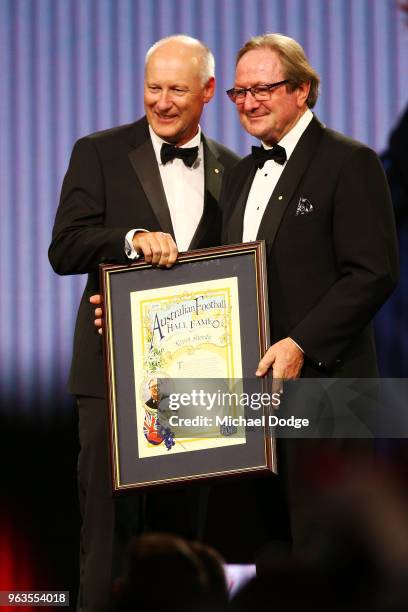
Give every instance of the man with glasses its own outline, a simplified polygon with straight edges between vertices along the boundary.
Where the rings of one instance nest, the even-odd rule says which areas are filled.
[[[228,176],[224,184],[224,241],[228,243],[263,239],[267,242],[272,344],[258,366],[257,375],[264,376],[270,369],[275,379],[296,378],[301,375],[369,377],[378,375],[371,323],[373,316],[394,289],[398,273],[395,229],[389,192],[381,165],[375,153],[367,147],[327,128],[318,121],[311,111],[318,97],[319,77],[307,60],[302,47],[294,40],[278,33],[251,38],[237,55],[235,86],[226,93],[235,104],[241,124],[247,132],[261,141],[261,147],[253,147],[252,154],[241,161]]]
[[[312,113],[318,95],[319,77],[308,61],[302,48],[294,39],[278,34],[268,34],[250,39],[238,52],[234,87],[226,92],[235,105],[242,128],[262,142],[230,172],[224,184],[221,202],[225,212],[223,243],[233,243],[262,239],[266,241],[271,333],[271,345],[258,365],[256,375],[272,374],[275,388],[281,388],[281,379],[295,379],[299,377],[374,377],[378,375],[372,325],[374,315],[394,289],[398,274],[397,246],[392,208],[385,176],[376,154],[367,147],[325,127]],[[292,537],[299,542],[305,505],[311,497],[300,476],[310,455],[312,440],[296,440],[294,444],[282,445],[287,463]]]
[[[147,262],[168,268],[175,263],[178,251],[215,245],[220,241],[221,214],[218,204],[224,171],[239,161],[235,154],[202,134],[199,123],[204,106],[212,99],[215,87],[213,54],[201,42],[186,36],[175,36],[157,42],[147,53],[144,88],[145,117],[135,123],[118,127],[82,138],[75,144],[63,185],[49,255],[54,270],[61,275],[88,273],[88,282],[81,301],[76,327],[69,390],[76,395],[79,409],[79,432],[81,449],[79,459],[79,488],[82,519],[79,610],[108,610],[111,579],[122,568],[113,566],[113,556],[131,533],[140,530],[139,512],[123,499],[114,504],[111,494],[104,381],[101,339],[94,330],[93,311],[88,299],[99,292],[98,265],[103,262],[126,263],[142,255]],[[187,528],[191,517],[181,512]],[[168,509],[162,523],[168,518]]]

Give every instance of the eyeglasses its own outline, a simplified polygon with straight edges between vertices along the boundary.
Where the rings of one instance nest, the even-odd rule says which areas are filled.
[[[254,99],[258,101],[265,101],[270,99],[272,91],[276,88],[280,86],[289,82],[290,80],[286,79],[272,84],[264,84],[251,87],[247,88],[233,88],[226,91],[227,95],[233,102],[237,104],[241,104],[245,101],[247,92],[250,92]]]

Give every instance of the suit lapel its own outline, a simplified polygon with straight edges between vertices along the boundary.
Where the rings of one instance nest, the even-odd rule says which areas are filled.
[[[134,147],[129,154],[129,158],[133,168],[141,184],[150,205],[158,221],[163,232],[170,233],[174,238],[174,233],[169,210],[161,178],[155,154],[147,126],[147,121],[144,126],[140,126],[144,134],[144,138],[142,142],[139,138],[134,138],[132,143]]]
[[[240,181],[238,187],[238,194],[235,203],[232,204],[233,208],[233,211],[231,215],[227,220],[227,227],[225,232],[227,244],[233,244],[242,242],[243,232],[243,224],[246,204],[251,186],[255,175],[256,169],[251,157],[247,157],[243,163],[246,163],[247,168],[244,167],[240,168],[240,174],[245,178],[243,182]],[[232,185],[234,195],[237,191]]]
[[[274,241],[280,224],[284,214],[303,176],[313,157],[321,137],[323,128],[322,124],[315,117],[308,126],[303,134],[289,159],[283,172],[273,192],[269,201],[258,231],[257,239],[263,239],[267,241],[268,249],[268,253],[271,249]]]
[[[203,134],[202,138],[203,142],[204,156],[205,186],[205,199],[204,203],[211,197],[218,202],[221,190],[224,167],[219,160],[219,155],[218,151],[212,142],[212,141],[206,139]]]
[[[219,152],[211,141],[206,139],[203,133],[202,137],[204,160],[204,200],[203,213],[195,232],[189,247],[191,249],[198,248],[203,241],[205,234],[208,232],[210,223],[217,219],[218,202],[221,190],[224,167],[219,160]]]

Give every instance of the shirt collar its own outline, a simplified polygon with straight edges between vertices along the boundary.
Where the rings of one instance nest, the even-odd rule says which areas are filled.
[[[293,128],[279,141],[279,145],[285,148],[287,159],[289,159],[302,135],[313,118],[313,112],[308,108],[300,118]],[[271,149],[272,147],[262,142],[263,147],[266,149]]]
[[[168,142],[159,137],[149,125],[149,130],[153,146],[158,164],[162,165],[160,153],[162,145],[163,144]],[[189,141],[181,146],[180,148],[188,148],[196,146],[200,147],[199,148],[199,152],[200,154],[201,134],[201,128],[199,124],[197,134]]]

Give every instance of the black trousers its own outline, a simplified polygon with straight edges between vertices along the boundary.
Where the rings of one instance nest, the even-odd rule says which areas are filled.
[[[80,450],[78,462],[78,483],[79,501],[82,520],[80,543],[80,582],[78,598],[78,609],[84,612],[109,610],[112,580],[122,573],[122,561],[129,538],[142,530],[142,497],[138,495],[124,498],[114,499],[112,494],[109,455],[106,404],[104,399],[82,396],[77,398],[79,422],[79,432]]]
[[[129,540],[143,531],[158,531],[174,533],[188,539],[201,540],[204,532],[209,489],[207,485],[182,487],[149,493],[134,493],[121,497],[113,498],[112,493],[108,438],[107,406],[104,399],[84,396],[77,396],[80,450],[78,464],[78,485],[80,509],[82,520],[80,543],[80,581],[77,608],[82,612],[103,612],[110,609],[113,580],[123,574]]]

